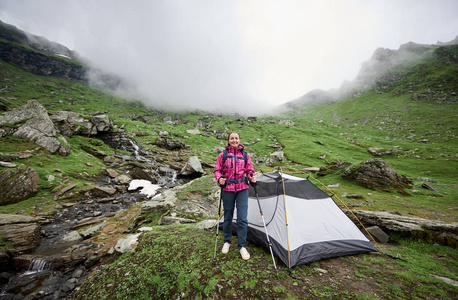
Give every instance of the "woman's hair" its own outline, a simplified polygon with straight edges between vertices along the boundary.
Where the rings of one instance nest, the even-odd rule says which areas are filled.
[[[234,133],[237,134],[239,137],[240,140],[240,134],[236,131],[232,131],[228,134],[227,139],[229,142],[229,139],[231,135],[232,134]]]

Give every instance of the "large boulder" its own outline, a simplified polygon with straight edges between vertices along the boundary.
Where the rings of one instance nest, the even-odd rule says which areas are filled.
[[[107,132],[112,130],[113,126],[111,119],[106,115],[102,114],[103,115],[95,115],[91,120],[90,133],[91,135],[95,135],[99,133],[100,132]]]
[[[37,171],[33,167],[21,168],[20,167],[13,170],[6,170],[0,173],[0,206],[16,203],[22,201],[31,197],[37,194],[41,187],[41,182]]]
[[[52,153],[59,153],[60,155],[67,156],[70,152],[70,148],[63,137],[59,139],[57,137],[57,132],[52,121],[44,107],[39,102],[32,100],[23,106],[7,112],[0,118],[0,124],[5,123],[13,123],[21,121],[26,121],[14,132],[13,136],[30,140]]]
[[[359,164],[344,171],[341,176],[345,179],[350,181],[354,181],[363,186],[373,190],[380,190],[390,192],[394,190],[404,195],[409,195],[409,193],[405,191],[405,188],[412,188],[412,180],[405,176],[397,174],[391,166],[383,159],[374,159]]]
[[[199,158],[197,156],[193,156],[188,159],[188,161],[184,166],[180,172],[180,175],[187,176],[193,176],[195,177],[204,175],[204,171],[200,162]]]

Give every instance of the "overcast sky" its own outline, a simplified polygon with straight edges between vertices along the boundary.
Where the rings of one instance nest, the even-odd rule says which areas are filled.
[[[267,107],[284,103],[317,88],[323,89],[338,88],[344,80],[354,79],[364,61],[368,60],[378,47],[398,49],[400,45],[410,41],[429,44],[450,41],[458,35],[458,0],[453,0],[210,0],[0,0],[0,19],[32,34],[43,36],[76,51],[100,68],[133,80],[150,105],[192,109],[240,111],[250,114],[264,111]]]

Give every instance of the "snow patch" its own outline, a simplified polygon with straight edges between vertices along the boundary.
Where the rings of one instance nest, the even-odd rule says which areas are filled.
[[[157,190],[161,188],[161,186],[156,184],[152,184],[151,182],[147,180],[143,180],[135,179],[130,182],[128,189],[129,191],[136,190],[140,188],[141,188],[140,194],[147,195],[148,199],[154,196],[157,192]]]

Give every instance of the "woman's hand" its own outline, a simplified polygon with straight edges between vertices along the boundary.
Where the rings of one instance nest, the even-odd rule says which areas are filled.
[[[224,177],[220,177],[222,178],[219,178],[218,183],[221,185],[225,185],[226,179]]]
[[[249,179],[251,183],[256,183],[256,177],[255,176],[251,176],[253,177],[249,177],[251,178]]]

